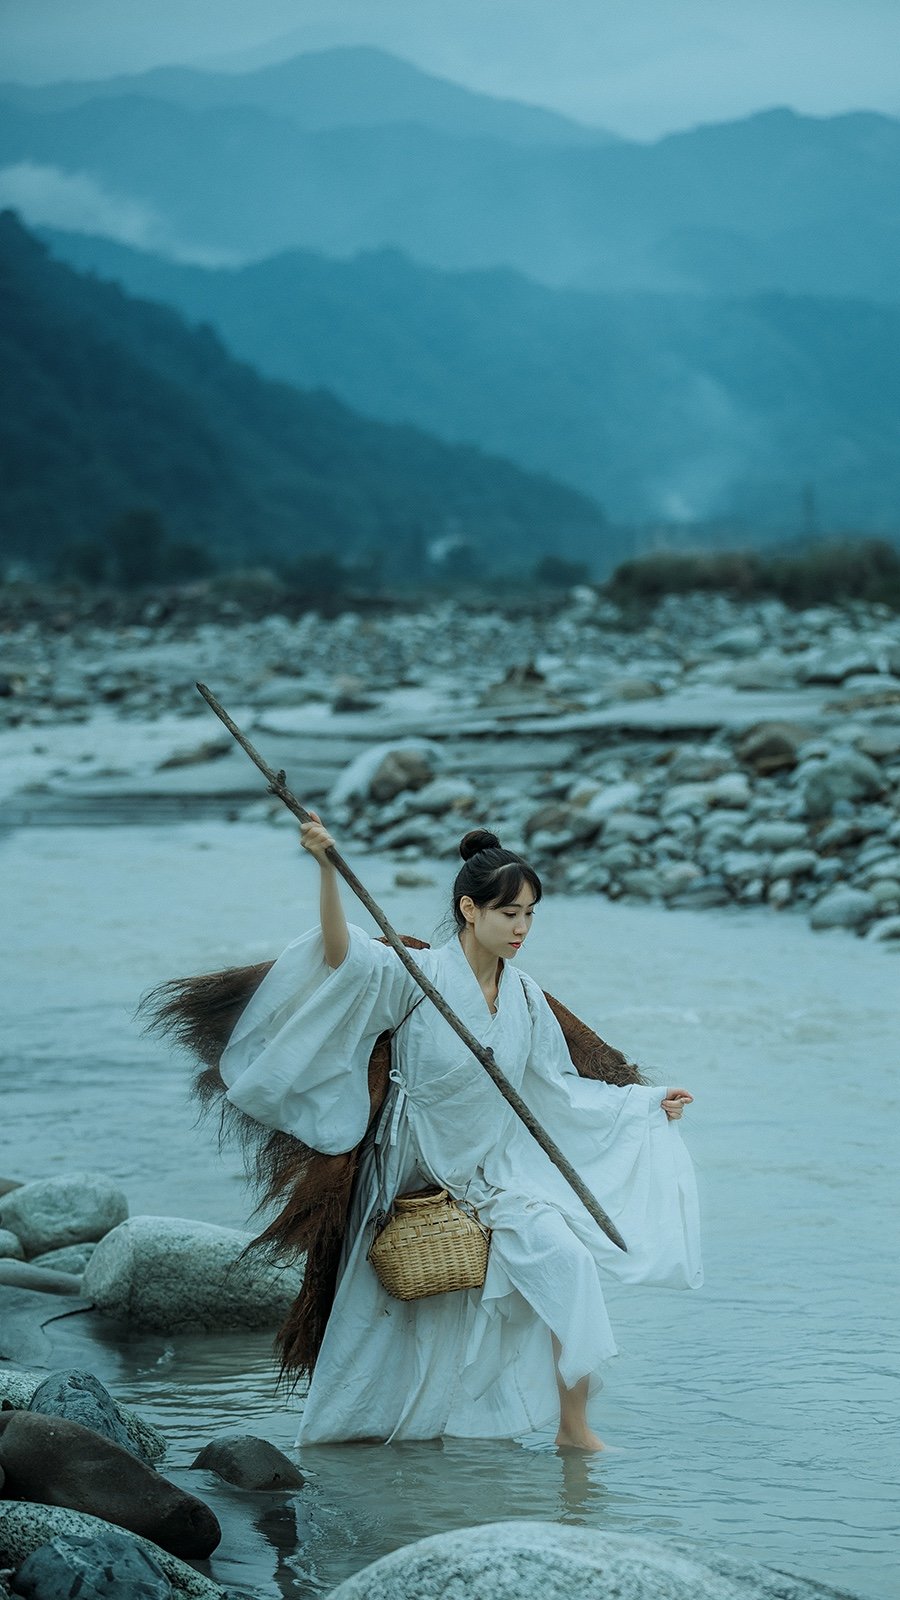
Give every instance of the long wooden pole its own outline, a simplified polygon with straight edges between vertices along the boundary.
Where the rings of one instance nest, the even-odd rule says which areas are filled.
[[[418,985],[484,1068],[500,1092],[559,1171],[608,1238],[624,1252],[627,1246],[613,1223],[558,1146],[547,1133],[497,1064],[492,1051],[484,1046],[449,1006],[418,965],[389,923],[385,914],[335,847],[329,846],[326,852],[329,859],[378,924],[387,940]],[[284,771],[274,772],[242,732],[207,686],[198,682],[195,686],[210,707],[267,780],[269,789],[302,822],[313,821],[312,817],[288,788]]]

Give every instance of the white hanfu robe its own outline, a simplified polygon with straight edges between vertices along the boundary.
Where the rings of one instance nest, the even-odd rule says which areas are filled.
[[[370,1117],[366,1064],[377,1036],[393,1028],[391,1091],[362,1153],[335,1298],[301,1423],[298,1442],[321,1443],[359,1438],[516,1437],[559,1418],[550,1331],[561,1343],[560,1372],[567,1386],[591,1376],[616,1349],[603,1297],[604,1281],[694,1288],[701,1282],[697,1201],[692,1166],[677,1128],[661,1110],[663,1087],[613,1086],[576,1074],[561,1030],[535,980],[504,963],[494,1014],[457,939],[414,955],[453,1010],[485,1045],[617,1225],[629,1248],[625,1255],[607,1239],[462,1042],[426,998],[392,949],[351,926],[349,952],[339,969],[327,967],[318,929],[295,940],[275,963],[243,1012],[221,1060],[229,1101],[262,1124],[287,1131],[322,1153],[346,1152],[363,1140]],[[400,1303],[383,1290],[367,1258],[376,1223],[397,1194],[434,1182],[472,1205],[493,1233],[484,1288]]]

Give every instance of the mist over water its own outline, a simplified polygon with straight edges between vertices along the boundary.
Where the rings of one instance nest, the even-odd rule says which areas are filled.
[[[567,895],[543,901],[524,965],[613,1042],[629,1050],[660,1083],[687,1085],[697,1097],[683,1127],[698,1168],[705,1227],[706,1287],[693,1295],[621,1289],[608,1297],[621,1355],[609,1365],[593,1419],[611,1447],[600,1459],[560,1459],[548,1439],[318,1448],[301,1454],[310,1485],[298,1499],[260,1508],[187,1467],[216,1432],[254,1432],[290,1449],[298,1407],[277,1396],[266,1336],[148,1336],[86,1348],[77,1316],[54,1325],[54,1364],[87,1364],[171,1439],[172,1473],[211,1500],[227,1531],[212,1572],[255,1595],[317,1595],[384,1552],[430,1532],[521,1515],[688,1541],[887,1600],[899,1559],[893,1483],[896,1293],[889,1214],[893,1169],[895,955],[842,933],[816,937],[798,920],[766,913],[676,912]],[[3,967],[10,1019],[1,1041],[3,1172],[26,1179],[83,1167],[102,1167],[124,1184],[134,1212],[183,1215],[243,1226],[251,1206],[235,1152],[217,1153],[214,1128],[198,1129],[187,1097],[188,1063],[140,1035],[132,1013],[141,991],[168,976],[269,956],[316,918],[314,876],[285,832],[243,823],[170,826],[20,829],[0,844],[7,903],[15,908],[15,939]],[[434,866],[435,889],[397,890],[385,859],[353,861],[399,928],[428,937],[441,919],[451,868]]]

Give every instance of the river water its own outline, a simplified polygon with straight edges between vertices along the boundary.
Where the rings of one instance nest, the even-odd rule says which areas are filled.
[[[450,1528],[520,1515],[689,1541],[851,1589],[870,1600],[896,1596],[900,1554],[897,1501],[896,1227],[890,1224],[896,1181],[896,953],[840,933],[814,937],[800,919],[767,913],[674,912],[567,895],[543,902],[522,964],[661,1081],[689,1087],[696,1097],[683,1126],[697,1165],[705,1222],[706,1288],[695,1294],[620,1289],[608,1297],[621,1353],[609,1366],[593,1419],[611,1447],[598,1458],[559,1457],[549,1437],[520,1443],[455,1442],[305,1449],[306,1490],[298,1498],[243,1497],[187,1470],[192,1457],[215,1432],[254,1432],[290,1449],[302,1395],[289,1406],[276,1395],[267,1337],[232,1335],[102,1341],[85,1350],[77,1316],[55,1324],[55,1361],[81,1360],[164,1429],[172,1443],[170,1473],[212,1500],[226,1530],[212,1573],[254,1596],[315,1596],[400,1543]],[[175,1214],[243,1226],[251,1206],[235,1153],[219,1154],[212,1129],[197,1126],[186,1096],[187,1063],[141,1035],[132,1013],[141,991],[167,976],[269,956],[315,919],[315,871],[283,827],[206,821],[173,826],[18,829],[0,842],[0,870],[13,931],[3,970],[7,1020],[0,1043],[2,1173],[26,1179],[83,1167],[102,1168],[122,1182],[135,1213]],[[432,936],[453,871],[447,863],[431,867],[436,887],[396,890],[389,862],[353,860],[401,930]]]

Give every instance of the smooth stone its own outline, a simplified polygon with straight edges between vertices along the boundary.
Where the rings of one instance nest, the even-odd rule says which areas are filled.
[[[123,1406],[113,1398],[112,1403],[113,1410],[129,1441],[132,1453],[148,1464],[155,1464],[163,1459],[167,1451],[167,1441],[153,1425],[146,1422],[127,1406]],[[28,1408],[35,1393],[48,1379],[48,1371],[41,1369],[9,1369],[0,1367],[0,1407],[7,1406],[24,1410]]]
[[[867,932],[866,938],[874,942],[889,942],[900,941],[900,915],[894,915],[874,922]]]
[[[758,877],[764,877],[768,874],[770,858],[755,851],[735,849],[722,854],[720,870],[728,878],[742,883]]]
[[[638,868],[626,872],[622,875],[621,882],[626,893],[637,898],[649,900],[662,896],[662,885],[659,875],[651,869],[643,868]]]
[[[8,1229],[0,1229],[0,1259],[7,1259],[24,1260],[24,1252],[21,1242],[17,1235]]]
[[[794,886],[790,878],[775,878],[769,885],[766,897],[770,905],[777,909],[781,909],[790,903],[794,894]]]
[[[606,817],[601,837],[604,847],[624,841],[633,841],[637,843],[645,843],[654,838],[660,832],[660,825],[657,819],[640,813],[617,811]]]
[[[226,1481],[242,1489],[258,1492],[270,1492],[302,1488],[305,1481],[303,1475],[294,1463],[271,1443],[251,1435],[223,1436],[212,1441],[203,1448],[191,1464],[192,1469],[203,1469],[213,1472]]]
[[[781,851],[773,857],[770,870],[773,877],[790,879],[812,873],[817,865],[819,859],[815,851],[807,849],[794,848]]]
[[[438,815],[443,815],[450,811],[463,812],[469,810],[476,800],[476,791],[474,785],[466,779],[447,777],[438,777],[427,783],[414,794],[414,804],[417,811]]]
[[[702,876],[701,870],[695,863],[687,861],[674,861],[665,864],[658,871],[662,895],[666,898],[678,893]]]
[[[808,737],[808,730],[798,725],[784,722],[772,721],[757,724],[747,730],[737,743],[736,754],[742,763],[751,767],[761,776],[777,771],[796,767],[800,748]]]
[[[68,1246],[43,1253],[32,1258],[30,1265],[78,1275],[83,1273],[96,1246],[94,1242],[85,1242],[81,1244]]]
[[[748,780],[743,773],[728,772],[712,780],[709,789],[709,803],[719,806],[742,808],[750,804],[752,794]]]
[[[667,902],[673,909],[707,909],[729,905],[731,899],[731,895],[727,886],[721,877],[714,873],[697,878]]]
[[[0,1285],[33,1290],[44,1293],[63,1295],[81,1295],[81,1278],[77,1275],[47,1270],[25,1261],[3,1257],[0,1261]]]
[[[0,1500],[0,1565],[18,1569],[29,1555],[59,1536],[74,1536],[92,1540],[112,1534],[125,1538],[121,1530],[97,1517],[67,1508],[9,1500]],[[156,1561],[171,1584],[176,1596],[185,1600],[228,1600],[225,1590],[178,1558],[138,1535],[130,1533],[129,1540]]]
[[[68,1245],[99,1240],[128,1216],[127,1200],[123,1192],[102,1173],[87,1171],[27,1183],[0,1199],[0,1225],[17,1233],[28,1257]]]
[[[142,1460],[143,1456],[119,1417],[112,1397],[100,1381],[91,1373],[74,1369],[52,1372],[34,1391],[27,1408],[28,1412],[65,1418],[91,1430]]]
[[[769,821],[761,821],[752,825],[746,832],[744,842],[747,848],[768,851],[781,851],[800,845],[807,837],[807,828],[801,823],[773,819]]]
[[[868,885],[868,891],[877,901],[880,911],[894,908],[895,902],[900,904],[900,879],[890,879],[885,878],[876,880]]]
[[[890,851],[870,863],[865,863],[866,867],[865,878],[867,886],[871,887],[875,880],[883,878],[900,878],[900,852]]]
[[[5,1494],[16,1500],[60,1506],[92,1515],[147,1538],[183,1559],[206,1559],[221,1541],[221,1531],[216,1518],[203,1502],[172,1483],[110,1439],[66,1417],[19,1410],[0,1411],[0,1466],[5,1476]]]
[[[573,816],[573,809],[567,804],[556,800],[546,802],[530,813],[524,822],[524,833],[527,840],[540,833],[552,836],[562,835],[569,832]]]
[[[810,924],[813,929],[820,930],[835,928],[855,929],[870,921],[877,911],[878,904],[874,897],[864,891],[841,885],[831,890],[813,906],[810,917]]]
[[[584,815],[592,821],[602,822],[614,812],[626,810],[639,800],[641,792],[640,785],[632,781],[624,781],[605,785],[590,798],[583,807]],[[573,803],[578,804],[573,795]]]
[[[687,745],[677,751],[668,765],[668,777],[671,782],[704,782],[711,781],[733,770],[733,756],[729,749],[713,745]]]
[[[125,1536],[110,1533],[92,1539],[75,1536],[58,1536],[28,1556],[16,1575],[16,1589],[22,1600],[170,1600],[175,1591],[156,1559]]]
[[[93,1255],[82,1281],[82,1293],[106,1314],[138,1328],[161,1331],[192,1331],[233,1328],[261,1329],[277,1327],[300,1292],[302,1269],[272,1265],[259,1256],[241,1257],[253,1235],[204,1222],[168,1217],[138,1216],[122,1224],[105,1237]]]
[[[661,697],[665,691],[657,680],[645,677],[628,676],[608,681],[604,686],[604,693],[609,699],[629,702],[633,702]]]
[[[21,1180],[15,1180],[7,1178],[0,1178],[0,1198],[24,1186]]]
[[[822,763],[817,765],[804,777],[802,791],[807,815],[815,819],[831,815],[837,802],[842,800],[854,802],[873,799],[884,790],[884,778],[880,768],[869,758],[852,748],[833,750]]]
[[[370,799],[380,802],[392,800],[403,791],[422,789],[435,775],[442,758],[438,747],[428,741],[410,740],[377,744],[362,752],[345,768],[331,789],[328,802],[330,807]]]
[[[394,875],[394,886],[400,888],[434,887],[435,881],[429,874],[409,868],[399,868]]]
[[[518,1519],[433,1535],[390,1553],[337,1586],[328,1600],[819,1600],[850,1600],[819,1584],[785,1576],[768,1568],[678,1543],[575,1526]]]

